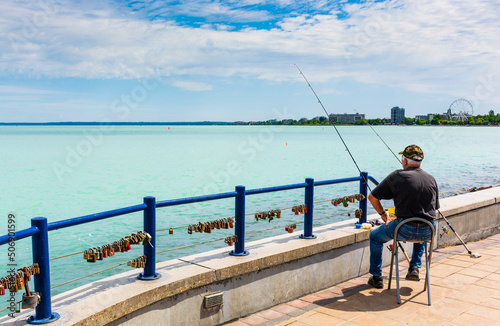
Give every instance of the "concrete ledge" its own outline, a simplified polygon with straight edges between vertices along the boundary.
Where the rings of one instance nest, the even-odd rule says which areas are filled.
[[[450,216],[455,215],[473,210],[479,208],[499,203],[500,197],[500,187],[496,187],[484,190],[476,192],[464,194],[443,199],[440,200],[441,206],[441,212],[446,216]]]
[[[369,265],[369,235],[372,230],[354,229],[354,219],[315,228],[316,239],[299,239],[300,233],[286,234],[249,243],[245,246],[251,255],[240,257],[230,256],[228,247],[157,264],[157,270],[163,277],[153,281],[141,281],[136,278],[140,270],[134,270],[100,280],[53,297],[53,310],[61,315],[60,319],[51,325],[99,325],[176,324],[217,325],[331,286],[341,282],[367,273]],[[492,189],[441,199],[442,212],[465,241],[472,241],[490,233],[500,233],[500,187]],[[224,293],[223,306],[209,309],[203,309],[203,299],[206,294],[220,291]],[[0,320],[3,325],[23,325],[33,311],[27,309],[15,319],[6,317]],[[437,238],[436,245],[440,247],[459,242],[455,235],[451,233]],[[390,263],[389,251],[384,250],[384,266]],[[445,223],[439,220],[438,233]],[[372,220],[379,216],[371,215]]]
[[[493,188],[447,198],[440,200],[441,204],[441,211],[445,216],[458,234],[459,234],[464,242],[475,241],[500,233],[500,187]],[[460,242],[454,233],[450,229],[450,233],[441,237],[438,235],[438,246],[441,247],[460,244]],[[443,219],[440,219],[438,225],[438,234],[442,233],[442,229],[447,225]]]

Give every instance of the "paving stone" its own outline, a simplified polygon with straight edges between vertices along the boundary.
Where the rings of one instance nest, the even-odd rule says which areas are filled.
[[[343,305],[332,305],[334,306],[327,305],[327,306],[316,309],[318,312],[339,318],[345,321],[347,321],[359,316],[365,312]]]
[[[449,326],[453,326],[455,325],[464,326],[477,325],[486,326],[495,325],[496,321],[482,317],[473,315],[472,314],[464,313],[459,316],[451,321],[443,325]]]
[[[448,298],[464,301],[472,303],[477,303],[482,301],[498,292],[497,290],[493,289],[486,288],[475,284],[470,284],[460,290],[448,295]]]
[[[479,269],[477,269],[476,270],[475,265],[468,268],[460,270],[462,271],[456,272],[459,274],[477,277],[479,278],[483,278],[491,274],[491,272]]]
[[[473,262],[460,260],[454,259],[448,259],[450,260],[446,260],[445,264],[461,267],[469,267],[475,264]]]
[[[246,323],[239,320],[237,321],[235,321],[228,324],[223,324],[226,326],[249,326],[251,325]]]
[[[474,305],[471,303],[465,302],[453,299],[447,298],[438,301],[430,306],[426,307],[426,308],[419,311],[418,314],[425,315],[429,315],[438,318],[443,318],[443,316],[446,316],[446,319],[453,319],[457,317],[464,312],[472,307]]]
[[[295,301],[288,302],[288,305],[298,308],[302,308],[311,304],[311,302],[306,301],[299,299],[297,300],[293,300]]]
[[[297,310],[299,308],[286,304],[283,304],[276,306],[271,309],[273,310],[284,314],[288,314],[292,312]]]
[[[369,326],[381,326],[390,325],[394,323],[394,320],[389,319],[369,313],[367,313],[362,315],[351,320],[351,322],[352,322],[358,325]]]
[[[258,315],[255,314],[248,317],[246,317],[240,320],[242,322],[252,326],[259,325],[269,320]]]
[[[428,315],[420,314],[422,313],[418,312],[417,313],[409,316],[402,321],[403,325],[416,326],[442,325],[449,321],[449,320],[445,318]]]
[[[269,320],[277,318],[284,315],[284,314],[274,310],[270,309],[268,310],[262,311],[258,313],[257,314],[257,315],[267,319]]]
[[[476,264],[472,267],[475,269],[486,271],[489,271],[493,273],[496,272],[500,272],[500,267],[496,266],[487,265],[479,263],[480,264]]]
[[[485,279],[496,281],[500,281],[500,274],[493,273],[485,277]]]
[[[500,261],[489,259],[491,260],[486,260],[482,262],[482,264],[487,265],[498,267],[500,267]]]
[[[346,321],[332,316],[320,313],[317,313],[300,320],[300,322],[305,324],[308,325],[313,325],[332,326],[339,325],[345,322]]]
[[[378,316],[379,316],[396,321],[401,321],[411,315],[414,314],[420,310],[425,308],[425,305],[408,301],[403,300],[401,304],[397,304],[396,297],[394,300],[383,307],[379,307],[378,311],[370,312]]]
[[[305,297],[302,297],[301,300],[312,303],[323,300],[324,298],[317,295],[312,294]]]
[[[483,306],[479,305],[476,305],[468,310],[467,309],[467,313],[470,314],[481,317],[486,317],[490,319],[498,321],[500,318],[500,310]]]
[[[487,307],[496,309],[500,310],[500,299],[494,298],[489,298],[480,302],[480,305]]]
[[[482,279],[478,281],[474,284],[488,288],[492,288],[495,289],[500,290],[500,282],[486,279]]]

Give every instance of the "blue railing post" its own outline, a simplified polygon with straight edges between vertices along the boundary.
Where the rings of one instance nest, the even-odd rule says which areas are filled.
[[[236,186],[235,190],[237,194],[235,198],[235,217],[236,221],[235,230],[235,234],[238,238],[238,242],[235,243],[235,249],[228,254],[235,256],[244,256],[249,254],[249,252],[245,250],[245,199],[246,193],[245,186]]]
[[[145,267],[143,273],[138,274],[138,279],[143,280],[152,280],[160,278],[162,274],[156,273],[155,269],[156,261],[156,201],[155,197],[148,196],[143,199],[143,203],[147,206],[144,210],[143,220],[144,226],[144,231],[150,234],[152,238],[150,241],[150,243],[143,246],[143,252],[147,259]]]
[[[52,322],[60,318],[59,313],[52,312],[51,305],[50,263],[49,262],[49,245],[47,219],[44,217],[31,218],[31,225],[38,228],[40,231],[32,236],[32,250],[33,262],[38,264],[40,273],[34,275],[34,279],[35,291],[40,294],[41,300],[37,306],[35,311],[35,315],[29,317],[27,321],[30,324],[43,324]]]
[[[314,178],[306,178],[305,181],[307,185],[305,188],[305,203],[307,207],[307,211],[304,216],[304,233],[300,235],[300,238],[309,239],[314,239],[317,237],[312,234],[313,228],[313,214],[314,192]]]
[[[359,202],[359,207],[362,211],[362,215],[359,221],[359,223],[366,223],[367,219],[367,200],[368,192],[367,194],[368,186],[368,173],[366,172],[361,172],[361,176],[362,178],[360,181],[360,194],[362,194],[365,198]]]

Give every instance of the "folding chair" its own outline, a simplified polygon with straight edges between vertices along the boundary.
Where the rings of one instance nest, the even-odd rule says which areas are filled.
[[[400,292],[399,278],[398,253],[398,233],[400,228],[405,224],[411,222],[425,223],[431,228],[432,234],[430,239],[420,240],[403,240],[403,242],[418,243],[424,243],[424,247],[426,266],[426,276],[424,286],[424,291],[428,290],[427,291],[428,297],[428,305],[431,306],[430,281],[430,265],[435,235],[435,229],[431,222],[422,218],[415,217],[406,219],[399,223],[395,230],[393,246],[389,279],[388,286],[389,290],[391,286],[391,283],[394,260],[396,258],[395,262],[396,264],[396,275],[397,297],[397,301],[399,305],[401,303]],[[430,246],[427,244],[430,243]]]

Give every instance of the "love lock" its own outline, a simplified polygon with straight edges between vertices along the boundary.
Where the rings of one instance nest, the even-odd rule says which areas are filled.
[[[41,298],[38,292],[31,292],[31,296],[29,296],[25,293],[23,293],[22,300],[22,309],[26,309],[30,308],[32,309],[36,308],[37,304],[40,302]]]

